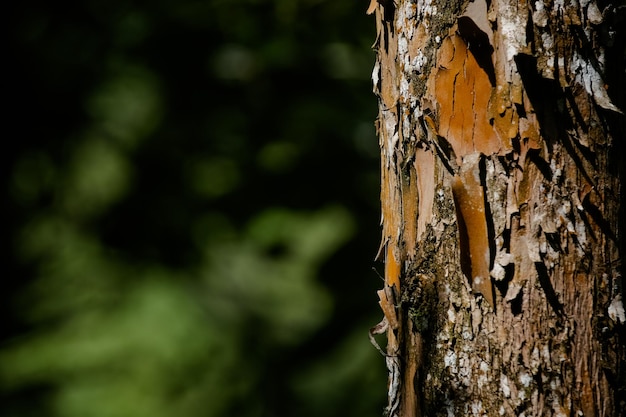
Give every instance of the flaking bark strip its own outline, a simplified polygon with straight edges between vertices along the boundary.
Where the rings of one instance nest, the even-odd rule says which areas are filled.
[[[474,153],[464,157],[459,173],[453,178],[452,188],[457,214],[457,221],[459,229],[461,258],[461,264],[463,272],[471,283],[473,291],[481,294],[493,308],[493,288],[490,277],[490,255],[484,191],[480,179],[479,165],[480,167],[481,154]]]

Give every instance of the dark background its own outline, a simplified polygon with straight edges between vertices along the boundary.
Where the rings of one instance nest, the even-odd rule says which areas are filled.
[[[382,285],[374,269],[382,269],[374,259],[379,243],[379,189],[378,146],[374,130],[376,103],[369,79],[373,63],[374,19],[365,15],[368,1],[302,0],[122,1],[22,2],[7,11],[8,49],[5,80],[6,128],[2,156],[5,259],[1,291],[2,339],[0,346],[0,416],[112,417],[117,416],[373,416],[382,413],[386,388],[384,360],[368,342],[367,330],[380,319],[375,290]]]

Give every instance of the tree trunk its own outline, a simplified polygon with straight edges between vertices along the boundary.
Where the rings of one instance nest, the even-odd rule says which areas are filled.
[[[493,416],[622,416],[626,407],[626,345],[622,263],[624,215],[620,215],[625,133],[624,108],[624,30],[626,6],[617,7],[602,0],[555,1],[477,0],[372,0],[369,12],[377,15],[376,61],[372,77],[379,104],[377,124],[381,150],[382,241],[379,255],[385,262],[385,284],[379,295],[384,319],[371,333],[387,333],[386,363],[389,369],[388,416],[488,415]]]

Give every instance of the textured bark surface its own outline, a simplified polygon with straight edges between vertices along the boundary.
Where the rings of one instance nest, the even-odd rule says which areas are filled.
[[[614,416],[626,413],[626,344],[621,255],[624,226],[620,213],[625,133],[624,110],[624,41],[625,7],[598,0],[572,1],[462,0],[372,1],[369,11],[377,15],[376,61],[372,76],[379,105],[377,124],[381,150],[382,241],[379,255],[385,262],[385,287],[378,293],[385,319],[371,331],[387,335],[386,359],[389,370],[389,404],[386,411],[389,416],[497,415]]]

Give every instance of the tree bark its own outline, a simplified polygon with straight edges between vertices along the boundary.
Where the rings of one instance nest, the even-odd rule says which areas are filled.
[[[625,81],[624,28],[626,8],[600,0],[559,1],[491,0],[372,0],[369,11],[377,16],[376,60],[372,76],[379,105],[377,124],[381,153],[382,240],[379,255],[385,262],[384,287],[379,293],[384,319],[371,332],[387,334],[386,362],[389,369],[388,416],[488,415],[493,416],[623,416],[626,409],[626,343],[622,262],[624,224],[622,188],[626,126],[623,114]]]

